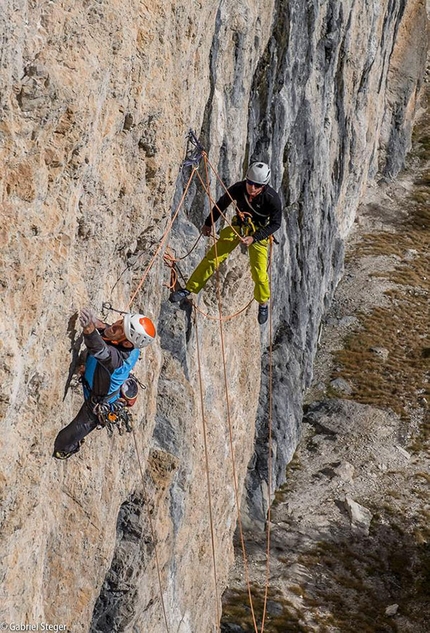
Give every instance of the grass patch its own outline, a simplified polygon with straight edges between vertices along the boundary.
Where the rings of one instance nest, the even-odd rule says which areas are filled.
[[[416,478],[420,478],[424,479],[428,483],[430,483],[430,474],[425,472],[419,472],[414,475]]]
[[[294,606],[287,600],[275,588],[270,588],[268,596],[264,630],[271,633],[305,633],[309,630],[304,626]],[[253,633],[255,629],[247,591],[238,589],[228,589],[223,596],[223,614],[221,622],[221,631],[228,631],[227,624],[233,623],[241,627],[243,633]],[[251,589],[254,614],[257,625],[260,631],[263,616],[264,602],[264,587],[253,585]]]
[[[286,482],[279,487],[275,492],[274,499],[272,502],[272,507],[276,507],[282,503],[286,502],[287,495],[290,489],[290,479],[292,474],[296,471],[300,471],[302,468],[302,464],[301,464],[298,451],[296,451],[293,456],[291,460],[288,464],[286,468]]]
[[[430,205],[424,205],[412,200],[410,217],[399,227],[396,233],[381,233],[365,236],[352,255],[353,258],[369,255],[397,256],[399,262],[392,271],[382,273],[385,278],[396,286],[385,293],[391,305],[375,308],[368,313],[359,314],[360,327],[346,338],[343,349],[334,354],[338,371],[331,378],[343,377],[355,386],[353,393],[346,397],[363,403],[391,409],[405,419],[410,409],[426,402],[430,395],[430,389],[425,377],[428,370],[428,352],[430,341],[428,325],[430,286],[429,256],[430,248]],[[429,426],[424,423],[422,435],[412,448],[416,450],[427,444],[430,434]],[[378,347],[386,349],[389,356],[383,361],[373,350]]]

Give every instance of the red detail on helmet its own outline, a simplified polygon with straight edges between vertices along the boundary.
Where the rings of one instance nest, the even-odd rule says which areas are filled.
[[[150,319],[146,317],[143,317],[139,319],[139,321],[142,326],[147,334],[153,338],[156,336],[156,331],[155,327],[153,323]]]

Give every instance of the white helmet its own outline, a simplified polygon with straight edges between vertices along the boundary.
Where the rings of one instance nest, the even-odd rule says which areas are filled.
[[[155,339],[156,333],[156,329],[151,319],[141,314],[126,313],[123,320],[124,333],[129,342],[130,342],[137,348],[142,348],[150,344]]]
[[[253,162],[249,167],[246,175],[246,179],[256,184],[263,185],[267,185],[270,179],[271,170],[267,164],[262,162]]]

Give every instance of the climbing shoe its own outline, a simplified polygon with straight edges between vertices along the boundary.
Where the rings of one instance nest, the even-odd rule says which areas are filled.
[[[261,326],[262,325],[267,322],[268,316],[268,309],[269,311],[268,305],[259,305],[258,316],[258,322]]]
[[[54,458],[61,460],[65,460],[71,457],[72,455],[77,453],[80,449],[85,440],[85,438],[83,438],[75,449],[68,451],[54,450],[53,455]]]
[[[62,451],[54,451],[53,456],[55,458],[61,460],[65,460],[67,459],[77,452],[77,451],[68,452]]]
[[[180,302],[185,299],[190,295],[190,291],[184,288],[184,289],[181,288],[176,291],[172,292],[169,298],[169,302],[175,303]]]

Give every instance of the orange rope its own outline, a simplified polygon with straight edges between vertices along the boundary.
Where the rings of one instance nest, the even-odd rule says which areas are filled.
[[[171,254],[166,251],[163,256],[164,263],[169,266],[171,270],[170,277],[170,282],[162,284],[167,287],[169,290],[173,290],[175,288],[177,281],[177,276],[178,278],[177,272],[175,268],[175,262],[177,261]]]
[[[268,440],[268,501],[267,524],[266,561],[266,579],[262,619],[260,633],[264,633],[270,577],[271,529],[270,525],[271,517],[272,466],[272,428],[273,394],[272,386],[273,380],[273,354],[272,305],[270,301],[269,308],[269,391]],[[238,517],[238,524],[244,563],[244,568],[253,622],[256,633],[258,632],[252,601],[248,565],[241,521],[237,488],[237,483],[234,458],[234,452],[232,440],[232,431],[229,404],[228,387],[226,372],[225,353],[222,322],[236,316],[246,309],[252,301],[236,314],[226,318],[222,316],[221,297],[219,286],[219,277],[217,273],[217,293],[219,308],[220,335],[223,354],[223,361],[229,431],[232,462]],[[233,202],[232,197],[209,160],[206,154],[204,154],[205,164],[209,165]],[[272,241],[270,239],[269,264],[269,283],[271,287]],[[212,203],[212,200],[208,188],[205,188]],[[227,221],[222,212],[218,209],[223,218]],[[208,315],[204,315],[208,318],[215,318]]]
[[[128,306],[129,310],[136,296],[146,279],[154,263],[166,240],[176,218],[185,200],[186,195],[190,186],[195,173],[197,169],[196,165],[192,171],[177,208],[174,214],[168,224],[163,235],[159,245],[155,252],[142,277],[135,291],[130,300]]]
[[[216,566],[216,554],[214,528],[212,505],[212,500],[210,480],[210,474],[208,448],[207,435],[207,426],[204,406],[203,385],[201,363],[197,314],[195,314],[196,340],[197,357],[198,363],[199,387],[202,418],[202,423],[204,446],[206,473],[206,477],[208,496],[209,519],[210,523],[211,544],[215,590],[216,610],[216,630],[219,631],[220,623],[218,584]]]
[[[221,184],[225,191],[229,196],[232,202],[236,205],[236,202],[232,197],[228,189],[220,177],[217,171],[213,166],[206,154],[205,155],[205,159],[211,168],[220,184]]]
[[[213,219],[212,214],[213,208],[216,207],[221,216],[234,232],[241,241],[243,241],[242,237],[236,230],[229,221],[226,216],[217,206],[211,195],[209,188],[203,181],[199,173],[197,173],[197,177],[198,177],[204,189],[208,196],[211,206],[211,211],[212,227],[214,227]],[[206,166],[206,155],[204,155],[205,163]],[[232,198],[233,203],[234,202]]]
[[[153,256],[139,284],[131,298],[128,305],[129,310],[134,299],[143,284],[157,257],[167,237],[183,203],[197,167],[194,167],[185,188],[179,204],[173,216],[168,224],[160,242],[159,246]],[[148,511],[148,516],[150,525],[152,541],[154,545],[154,549],[159,588],[160,597],[165,625],[167,633],[169,633],[169,629],[166,610],[163,595],[163,589],[160,564],[159,560],[157,544],[155,538],[155,531],[150,512]],[[135,432],[133,427],[133,434],[137,458],[143,486],[143,493],[146,506],[148,502],[146,497],[144,476],[137,443]]]
[[[217,320],[219,324],[224,377],[224,385],[226,396],[226,403],[230,450],[232,462],[232,472],[237,513],[237,519],[242,550],[245,575],[251,612],[255,633],[259,633],[253,605],[248,562],[240,511],[240,505],[237,474],[235,460],[232,425],[229,396],[223,323],[237,316],[248,308],[252,300],[243,308],[234,314],[223,318],[219,273],[217,268],[216,273],[217,285],[218,317],[213,317],[203,312],[194,304],[196,329],[198,366],[205,456],[207,479],[209,510],[216,605],[217,631],[220,621],[216,566],[215,537],[213,523],[212,502],[210,482],[206,422],[204,411],[204,404],[200,352],[198,341],[197,312],[199,312],[207,318]],[[243,239],[217,206],[210,194],[209,185],[208,164],[213,171],[225,190],[229,193],[207,156],[206,152],[203,153],[207,184],[205,184],[197,170],[198,166],[194,166],[177,208],[166,228],[159,245],[147,267],[139,283],[128,304],[129,309],[137,294],[144,283],[156,259],[164,244],[176,218],[183,204],[192,180],[196,172],[211,204],[211,209],[216,207],[223,218],[241,240]],[[272,484],[272,401],[272,313],[270,305],[270,352],[269,375],[269,432],[268,481],[269,495],[267,544],[266,555],[266,582],[264,602],[263,618],[260,633],[264,632],[270,574],[270,500]],[[162,591],[161,573],[152,520],[148,512],[154,546],[161,600],[166,628],[169,632],[167,617]],[[177,259],[168,254],[164,254],[164,260],[172,269],[170,287],[174,287],[177,280],[177,274],[174,268],[175,262],[185,258],[193,251],[200,239],[200,235],[191,250],[184,256]],[[139,455],[135,433],[133,428],[133,433],[141,476],[144,485],[144,477]],[[212,223],[215,253],[217,258],[214,221]]]
[[[232,471],[234,490],[240,541],[242,550],[244,569],[247,586],[248,595],[251,612],[255,633],[258,633],[258,631],[253,604],[251,589],[248,562],[247,557],[243,530],[240,512],[240,503],[234,449],[232,424],[230,408],[230,402],[226,362],[226,356],[224,336],[222,316],[222,304],[218,270],[216,271],[217,283],[217,294],[219,313],[220,338],[223,364],[224,382],[224,386],[226,398],[226,406],[228,426],[230,451],[231,455]]]
[[[233,440],[233,434],[230,407],[230,402],[226,362],[226,357],[222,315],[222,304],[220,283],[219,276],[219,269],[216,269],[216,287],[219,317],[220,338],[223,364],[224,387],[226,399],[226,407],[232,468],[233,482],[237,515],[237,519],[244,564],[244,568],[248,591],[249,602],[254,626],[255,633],[258,633],[253,604],[250,583],[248,564],[240,511],[240,503],[235,458]],[[209,186],[209,178],[207,168],[207,162],[205,159],[205,168],[207,182]],[[218,258],[217,253],[217,244],[216,240],[214,246],[216,259]],[[216,233],[212,216],[212,227],[213,233]]]
[[[227,316],[217,317],[209,314],[203,311],[194,304],[193,304],[197,312],[198,312],[203,316],[208,319],[217,321],[221,320],[222,322],[226,322],[236,317],[247,309],[251,304],[254,300],[253,297],[248,303],[247,305],[246,305],[238,311],[231,315]]]

